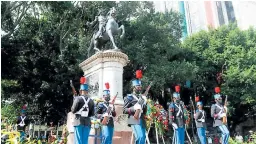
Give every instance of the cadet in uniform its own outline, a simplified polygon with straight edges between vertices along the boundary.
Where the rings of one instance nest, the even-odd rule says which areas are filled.
[[[106,88],[103,92],[103,98],[104,102],[99,102],[97,105],[97,109],[96,114],[97,118],[101,119],[102,125],[102,133],[103,137],[102,144],[112,144],[112,139],[114,131],[114,122],[113,117],[117,116],[116,115],[114,104],[110,103],[110,96],[109,83],[107,83],[105,84]]]
[[[203,103],[201,102],[197,102],[197,105],[198,109],[197,109],[195,114],[194,115],[195,120],[197,129],[198,136],[200,140],[201,144],[207,144],[206,139],[206,124],[205,120],[206,118],[206,114],[204,110],[203,109]]]
[[[173,95],[173,101],[169,106],[169,126],[172,126],[174,130],[173,142],[171,143],[176,144],[184,144],[185,136],[185,117],[184,113],[185,109],[184,103],[180,100],[180,94],[176,92],[174,92]]]
[[[26,128],[28,126],[29,120],[27,116],[25,115],[26,111],[25,109],[22,109],[21,114],[22,115],[17,118],[17,130],[20,131],[20,136],[22,142],[25,138],[25,134]]]
[[[80,96],[75,97],[74,100],[71,110],[72,113],[75,114],[75,120],[74,118],[73,123],[75,134],[75,144],[88,144],[88,139],[90,131],[91,125],[90,127],[91,123],[90,117],[94,116],[94,104],[93,100],[88,97],[88,86],[86,83],[86,78],[84,77],[83,76],[80,80],[81,85],[80,86]]]
[[[147,111],[146,96],[144,96],[141,94],[142,88],[140,79],[142,78],[142,74],[140,70],[137,70],[136,73],[136,78],[138,79],[134,79],[132,82],[133,92],[132,94],[128,94],[124,99],[124,103],[123,112],[124,114],[128,114],[128,126],[131,126],[132,128],[133,133],[135,137],[135,143],[138,144],[145,144],[146,138],[146,122],[144,116],[145,116]]]
[[[226,115],[222,101],[221,95],[219,94],[215,94],[214,97],[216,103],[211,106],[211,117],[215,118],[214,119],[213,127],[217,127],[221,130],[222,134],[222,144],[228,144],[229,135],[229,131],[226,126],[224,123],[223,125],[222,118],[226,116]]]

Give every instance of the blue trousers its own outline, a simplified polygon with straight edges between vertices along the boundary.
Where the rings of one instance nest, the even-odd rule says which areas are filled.
[[[197,128],[198,137],[199,137],[201,144],[207,144],[206,136],[205,129],[204,127],[199,127],[201,128]]]
[[[108,126],[102,126],[102,136],[103,134],[102,144],[112,144],[112,140],[114,131],[114,127]]]
[[[146,140],[146,129],[142,127],[142,124],[137,124],[139,125],[131,125],[133,132],[133,133],[135,137],[135,144],[145,144]]]
[[[226,126],[227,125],[220,125],[222,126],[218,126],[222,133],[222,144],[228,144],[229,135],[229,131]]]
[[[20,133],[20,140],[22,143],[25,139],[25,133],[26,132],[22,131]]]
[[[176,144],[184,144],[185,136],[185,131],[184,127],[180,127],[176,129],[175,129],[173,138],[173,142],[171,143]]]
[[[80,125],[78,126],[73,127],[75,128],[75,139],[74,143],[77,144],[88,144],[88,140],[91,127],[89,126]]]

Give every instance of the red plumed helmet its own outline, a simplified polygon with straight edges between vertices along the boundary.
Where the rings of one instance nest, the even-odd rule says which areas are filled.
[[[26,110],[27,106],[25,105],[21,107],[23,108],[21,109]]]
[[[215,93],[220,93],[221,92],[220,87],[215,87]]]
[[[80,84],[85,84],[86,82],[86,78],[85,77],[81,77],[80,80]]]
[[[108,89],[109,91],[110,86],[108,82],[106,83],[105,84],[106,89]]]
[[[176,86],[175,87],[175,92],[180,92],[180,86],[178,85]]]
[[[136,73],[136,77],[137,79],[141,79],[142,77],[142,71],[141,70],[137,70]]]
[[[201,101],[200,100],[199,96],[196,96],[195,98],[195,102]]]

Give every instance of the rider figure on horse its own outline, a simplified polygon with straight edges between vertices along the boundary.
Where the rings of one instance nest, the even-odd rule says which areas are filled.
[[[103,14],[104,13],[103,9],[99,9],[98,11],[98,15],[96,16],[95,17],[94,21],[90,22],[88,22],[85,24],[91,27],[94,27],[97,23],[99,27],[97,34],[96,32],[96,39],[104,37],[103,36],[103,32],[107,29],[105,28],[106,24],[107,21],[106,18]]]
[[[103,17],[103,10],[101,9],[99,9],[99,13],[98,16],[96,16],[95,20],[97,20],[99,24],[99,29],[97,33],[96,38],[102,38],[103,36],[102,35],[105,30],[106,23],[106,19],[104,15]]]
[[[107,20],[115,18],[113,19],[115,19],[116,14],[116,10],[113,6],[113,8],[111,8],[109,12],[107,14],[107,19],[105,15],[104,17],[104,13],[103,9],[99,9],[98,15],[96,16],[94,21],[90,23],[87,23],[87,25],[95,25],[97,22],[99,27],[97,34],[96,32],[96,37],[95,37],[96,39],[101,38],[103,37],[103,33],[106,29],[106,26]]]
[[[88,57],[90,57],[90,52],[92,48],[98,52],[102,50],[107,42],[109,41],[112,43],[113,49],[118,50],[118,48],[116,44],[115,43],[114,36],[119,34],[119,32],[122,32],[120,36],[120,38],[123,38],[125,31],[124,25],[119,26],[117,22],[116,21],[116,10],[113,6],[107,14],[106,16],[102,14],[105,13],[101,10],[99,10],[99,15],[94,18],[96,19],[92,22],[88,22],[85,24],[93,28],[97,23],[99,26],[99,28],[97,32],[94,32],[91,40],[90,45],[88,49]]]

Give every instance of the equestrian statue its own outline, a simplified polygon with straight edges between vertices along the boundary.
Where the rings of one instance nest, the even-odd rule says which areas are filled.
[[[118,50],[118,48],[115,43],[114,38],[113,36],[118,34],[118,33],[122,31],[120,38],[123,38],[125,31],[124,26],[122,25],[119,27],[118,23],[116,21],[116,10],[113,6],[107,14],[107,16],[104,16],[103,14],[103,10],[99,8],[99,12],[98,16],[96,16],[94,21],[92,22],[87,22],[87,25],[91,26],[97,24],[99,25],[98,31],[94,32],[94,33],[91,40],[90,45],[88,49],[88,57],[90,57],[90,53],[92,48],[98,52],[100,52],[104,47],[106,43],[110,40],[113,46],[114,51],[115,50]]]

